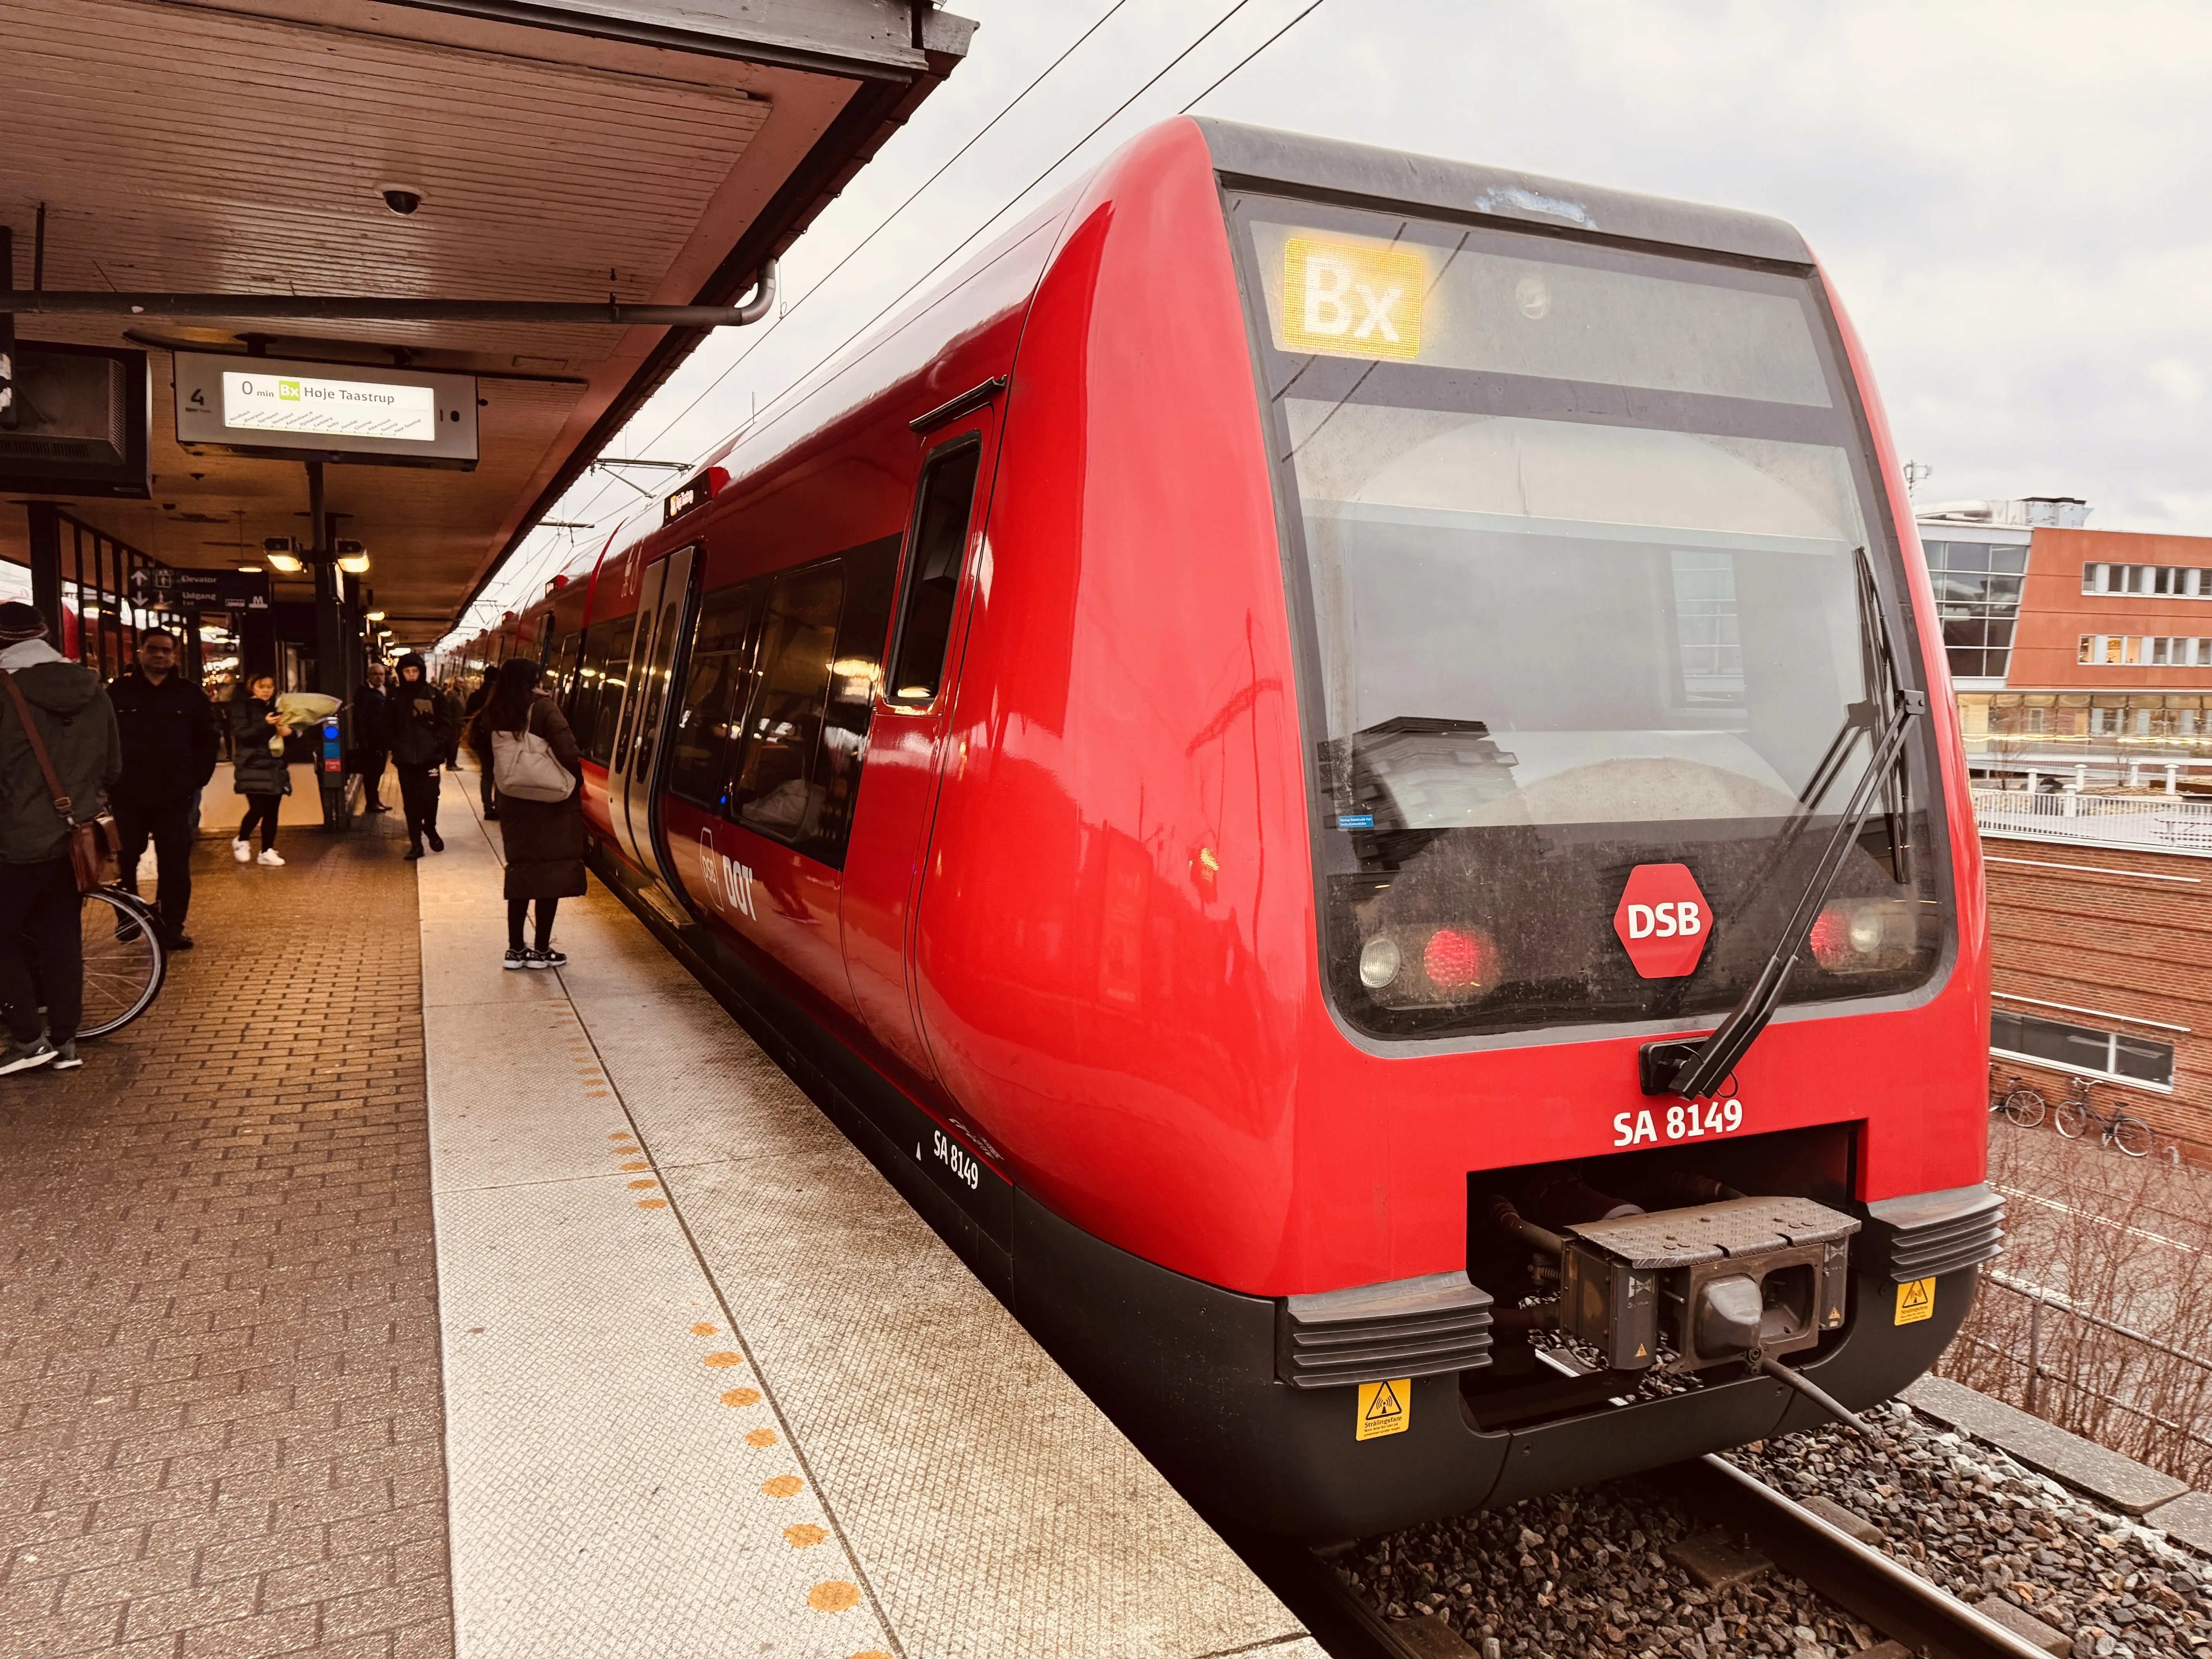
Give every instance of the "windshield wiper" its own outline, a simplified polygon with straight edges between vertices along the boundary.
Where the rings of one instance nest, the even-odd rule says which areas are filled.
[[[1875,737],[1874,752],[1769,958],[1749,989],[1717,1030],[1676,1064],[1669,1079],[1646,1082],[1647,1093],[1672,1093],[1686,1099],[1706,1098],[1730,1073],[1769,1023],[1822,905],[1878,800],[1887,809],[1893,872],[1900,882],[1909,880],[1909,856],[1900,790],[1895,775],[1912,723],[1927,713],[1926,695],[1901,686],[1864,549],[1859,550],[1862,637],[1870,684],[1882,684],[1890,694],[1890,713]],[[1872,728],[1872,697],[1854,709],[1808,785],[1804,800],[1810,810],[1832,785],[1859,729]]]

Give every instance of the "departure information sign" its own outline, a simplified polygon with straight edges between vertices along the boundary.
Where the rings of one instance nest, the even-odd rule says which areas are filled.
[[[340,437],[374,437],[422,443],[434,442],[437,435],[438,413],[434,392],[428,386],[398,385],[302,375],[290,376],[227,371],[222,373],[222,423],[232,429],[273,430]]]
[[[179,352],[174,355],[176,430],[179,445],[191,453],[224,453],[289,459],[473,470],[478,459],[477,383],[473,374],[229,354]]]

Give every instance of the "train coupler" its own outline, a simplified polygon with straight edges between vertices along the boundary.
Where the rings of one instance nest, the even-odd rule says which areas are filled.
[[[1844,1323],[1850,1236],[1860,1227],[1856,1218],[1800,1197],[1745,1197],[1678,1209],[1567,1224],[1560,1259],[1559,1328],[1602,1352],[1611,1369],[1686,1374],[1731,1361],[1757,1368],[1775,1357],[1808,1348]]]

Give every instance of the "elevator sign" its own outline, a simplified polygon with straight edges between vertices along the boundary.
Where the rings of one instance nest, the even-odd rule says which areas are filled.
[[[1613,916],[1614,928],[1638,974],[1647,979],[1687,976],[1696,969],[1711,933],[1711,910],[1689,869],[1680,863],[1637,866],[1628,878]]]
[[[187,453],[236,454],[294,459],[473,469],[477,460],[477,384],[473,375],[380,366],[181,351],[174,354],[177,438]]]

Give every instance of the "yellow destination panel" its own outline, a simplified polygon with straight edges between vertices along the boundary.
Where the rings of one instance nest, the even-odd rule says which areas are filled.
[[[1421,349],[1423,303],[1428,280],[1425,259],[1418,250],[1293,236],[1284,244],[1282,330],[1286,345],[1292,350],[1364,357],[1416,359]]]

